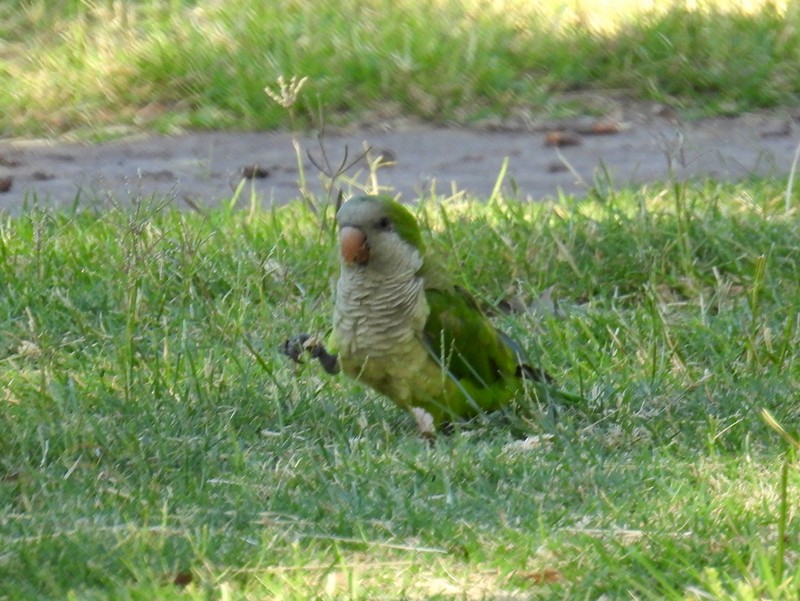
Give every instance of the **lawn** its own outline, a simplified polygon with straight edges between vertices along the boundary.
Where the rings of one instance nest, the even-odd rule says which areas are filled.
[[[800,97],[800,6],[796,2],[716,0],[688,2],[546,0],[537,3],[526,0],[340,0],[336,2],[140,0],[133,2],[70,0],[7,0],[0,5],[0,134],[70,134],[83,137],[105,137],[144,129],[172,133],[188,129],[271,129],[289,126],[285,112],[262,92],[280,76],[309,77],[307,87],[296,109],[298,126],[316,122],[321,107],[329,123],[375,122],[409,116],[437,123],[472,123],[506,117],[523,121],[598,109],[593,96],[612,95],[664,103],[687,115],[728,114],[797,102]]]
[[[796,461],[800,412],[800,222],[795,184],[754,178],[737,184],[656,182],[632,190],[599,185],[583,199],[561,198],[557,203],[519,203],[505,186],[490,198],[422,197],[413,209],[430,234],[431,246],[506,330],[567,389],[586,401],[561,408],[554,424],[524,397],[508,414],[483,416],[428,445],[406,413],[348,379],[328,377],[313,365],[293,366],[278,350],[287,335],[328,330],[337,265],[330,209],[318,198],[270,209],[236,197],[211,210],[177,211],[163,198],[136,198],[124,206],[79,196],[72,208],[53,209],[31,197],[25,210],[0,220],[0,600],[507,599],[738,601],[800,598],[800,475]],[[406,117],[465,125],[491,117],[553,115],[587,110],[571,92],[601,93],[666,103],[686,115],[723,114],[796,103],[800,89],[800,11],[796,3],[716,1],[659,5],[637,0],[603,3],[355,0],[324,2],[10,0],[0,4],[0,135],[66,135],[95,138],[141,130],[303,128],[320,122],[353,123]],[[263,92],[281,76],[309,78],[289,112]]]
[[[411,419],[388,401],[343,378],[330,378],[310,364],[296,369],[277,350],[283,338],[299,331],[324,332],[329,325],[336,268],[332,233],[310,209],[300,204],[274,209],[221,207],[202,214],[168,209],[157,199],[143,199],[127,210],[80,201],[72,211],[35,208],[0,222],[0,384],[3,420],[0,442],[0,599],[481,599],[796,599],[800,593],[797,503],[800,481],[792,445],[762,418],[764,408],[795,438],[799,411],[800,225],[795,207],[785,207],[785,183],[752,181],[734,185],[712,183],[660,184],[634,190],[598,191],[583,201],[564,199],[558,204],[522,204],[498,196],[489,203],[465,203],[460,197],[423,199],[416,210],[449,266],[463,270],[465,284],[566,389],[584,394],[586,403],[562,408],[557,425],[524,411],[465,424],[430,446],[418,437]],[[501,310],[512,296],[517,311]]]

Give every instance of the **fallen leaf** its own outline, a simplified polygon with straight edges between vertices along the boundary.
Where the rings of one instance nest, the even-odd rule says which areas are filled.
[[[620,133],[622,131],[622,127],[619,121],[611,120],[605,119],[607,120],[599,120],[593,123],[587,133],[595,135],[607,135]]]
[[[529,580],[538,585],[545,584],[550,584],[562,581],[562,576],[560,572],[554,569],[545,569],[522,574],[523,579]]]
[[[580,145],[582,142],[580,136],[573,132],[560,130],[548,132],[545,136],[545,147],[559,147]]]

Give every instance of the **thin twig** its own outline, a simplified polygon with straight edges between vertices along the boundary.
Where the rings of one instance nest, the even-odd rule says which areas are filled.
[[[558,158],[562,163],[573,175],[576,179],[577,184],[588,189],[590,187],[585,180],[580,174],[566,158],[557,146],[554,148]]]

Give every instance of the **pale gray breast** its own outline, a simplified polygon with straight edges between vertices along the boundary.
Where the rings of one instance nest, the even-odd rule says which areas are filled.
[[[419,336],[427,318],[428,308],[424,295],[423,280],[412,273],[378,280],[370,278],[366,270],[341,274],[337,287],[337,295],[334,314],[334,330],[340,345],[340,352],[355,354],[365,352],[371,356],[394,354],[404,348],[407,342]]]

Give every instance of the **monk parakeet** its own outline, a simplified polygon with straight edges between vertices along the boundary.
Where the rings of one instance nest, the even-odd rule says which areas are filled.
[[[497,410],[526,390],[543,402],[573,400],[579,398],[552,389],[547,374],[524,364],[518,344],[494,327],[471,295],[427,252],[419,227],[413,215],[406,207],[386,196],[360,196],[345,202],[338,211],[340,271],[337,287],[329,351],[313,338],[303,336],[284,342],[283,351],[298,361],[301,350],[308,350],[329,373],[343,372],[390,398],[413,415],[423,432],[453,421]]]

